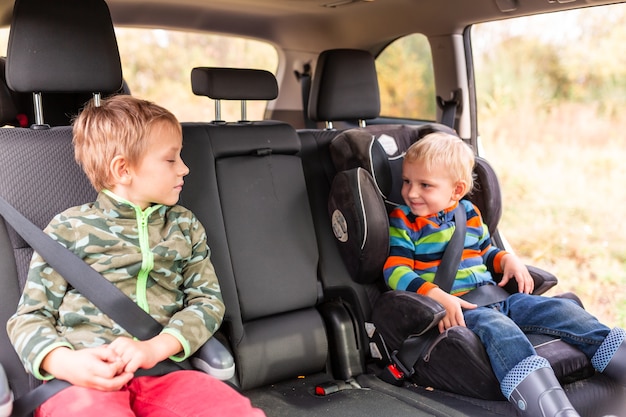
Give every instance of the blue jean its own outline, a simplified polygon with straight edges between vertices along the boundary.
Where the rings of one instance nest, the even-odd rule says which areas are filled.
[[[591,359],[610,331],[608,327],[602,324],[594,317],[572,300],[561,298],[546,297],[517,293],[509,297],[503,302],[463,312],[466,326],[478,335],[485,347],[496,377],[501,382],[510,370],[523,360],[537,353],[524,333],[546,334],[561,338],[565,342],[577,348]]]

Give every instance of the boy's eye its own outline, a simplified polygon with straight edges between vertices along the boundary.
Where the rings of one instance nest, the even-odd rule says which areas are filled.
[[[428,188],[432,186],[429,184],[423,183],[421,184],[422,188]]]

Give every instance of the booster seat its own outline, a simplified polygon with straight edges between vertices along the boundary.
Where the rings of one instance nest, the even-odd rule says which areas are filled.
[[[337,173],[331,186],[328,209],[341,253],[354,281],[362,284],[383,283],[382,269],[388,254],[389,238],[387,215],[395,206],[402,203],[400,192],[402,159],[409,146],[431,132],[442,131],[455,134],[453,130],[439,123],[417,126],[372,126],[344,131],[330,142],[330,154]],[[494,375],[484,348],[476,335],[467,328],[456,326],[439,335],[436,325],[446,312],[429,298],[417,294],[383,289],[374,305],[371,320],[380,334],[387,351],[394,352],[388,360],[398,363],[417,385],[440,389],[472,397],[491,400],[503,399],[498,382]],[[536,335],[528,335],[539,354],[549,360],[560,382],[565,383],[591,376],[594,371],[585,355],[560,340]],[[496,231],[501,214],[501,194],[495,173],[486,160],[477,157],[474,169],[476,184],[474,191],[467,198],[478,207],[491,232]],[[535,294],[541,294],[557,284],[557,277],[531,266],[529,270],[535,282]],[[407,350],[420,350],[416,364],[402,362]],[[516,282],[511,282],[505,288],[510,292],[516,291]]]

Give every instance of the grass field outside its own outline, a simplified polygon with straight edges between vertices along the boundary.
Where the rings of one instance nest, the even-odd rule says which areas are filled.
[[[572,291],[581,298],[587,309],[608,325],[626,327],[626,223],[623,219],[626,213],[626,121],[618,117],[605,115],[593,106],[562,105],[542,113],[533,108],[520,108],[515,111],[497,112],[481,119],[480,132],[487,157],[498,174],[502,187],[504,206],[500,229],[516,252],[526,262],[550,271],[558,277],[560,284],[547,294]]]

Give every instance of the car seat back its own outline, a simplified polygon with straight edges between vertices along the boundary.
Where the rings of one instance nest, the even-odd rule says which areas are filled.
[[[365,124],[365,121],[378,117],[380,109],[379,89],[374,57],[368,51],[351,49],[334,49],[321,52],[315,66],[315,73],[311,85],[308,106],[308,114],[313,121],[326,123],[326,129],[300,129],[298,133],[301,143],[300,155],[303,162],[309,198],[311,203],[313,218],[316,230],[320,255],[320,279],[326,292],[342,291],[342,297],[352,302],[353,314],[359,316],[361,321],[368,318],[371,313],[371,306],[380,292],[379,283],[371,285],[355,285],[338,251],[329,218],[326,214],[330,185],[336,173],[329,151],[329,143],[343,130]]]
[[[117,90],[122,84],[121,67],[111,19],[105,2],[98,0],[70,0],[66,2],[51,2],[44,0],[19,0],[15,6],[8,47],[6,81],[11,90],[21,94],[43,91],[60,91],[69,93],[88,92],[109,92]],[[36,128],[0,128],[0,195],[42,229],[58,213],[71,206],[91,201],[95,198],[95,192],[73,157],[72,131],[70,126],[48,128],[40,126]],[[0,320],[3,324],[15,311],[27,273],[32,250],[5,222],[0,221],[0,249],[2,276],[0,283]],[[6,371],[15,396],[20,396],[39,383],[28,377],[14,352],[3,325],[0,331],[0,362]],[[0,111],[2,120],[11,120],[15,114],[11,108],[10,115]],[[9,99],[10,94],[1,99]]]
[[[190,168],[180,202],[195,212],[206,228],[214,265],[221,284],[227,311],[225,325],[236,359],[240,386],[245,390],[325,369],[328,352],[326,333],[322,318],[316,307],[319,296],[317,281],[318,254],[299,153],[300,145],[295,129],[285,123],[272,121],[229,123],[183,123],[184,144],[182,157]],[[193,80],[194,93],[222,99],[274,99],[277,93],[275,78],[255,71],[217,68],[195,68]]]

